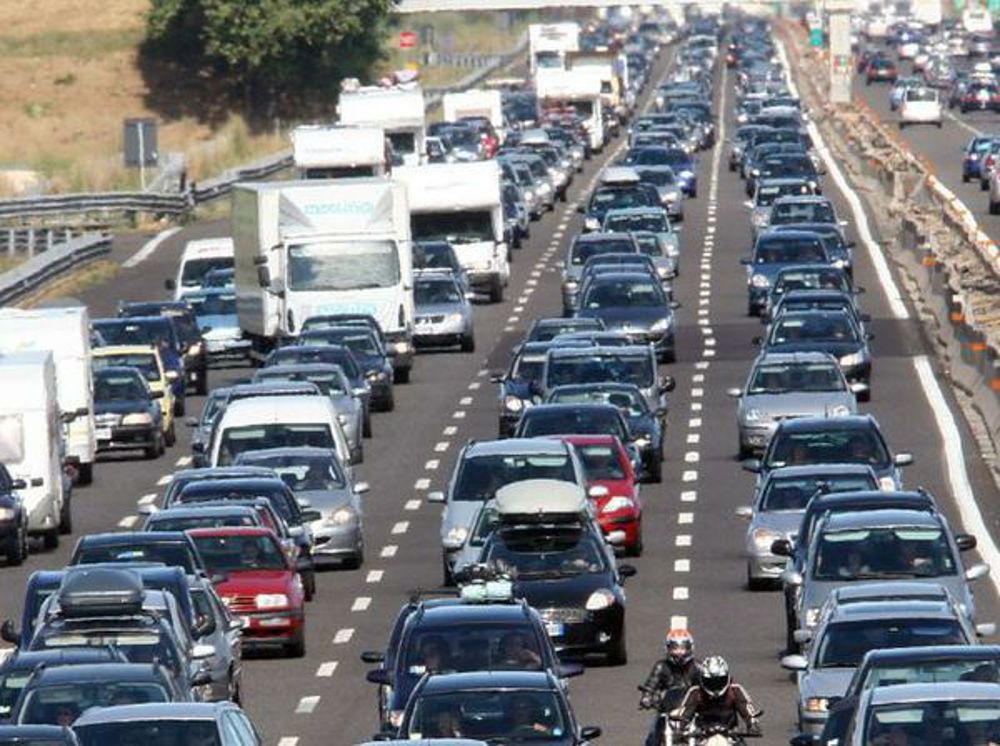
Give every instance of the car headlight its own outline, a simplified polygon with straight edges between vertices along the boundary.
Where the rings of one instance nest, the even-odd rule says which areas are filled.
[[[835,417],[848,416],[851,414],[851,410],[847,405],[839,404],[828,408],[826,413],[828,417]]]
[[[753,531],[751,537],[757,550],[763,552],[770,552],[770,548],[774,541],[783,538],[782,534],[768,529],[758,528]]]
[[[601,226],[600,222],[597,218],[593,217],[587,217],[584,221],[585,228],[589,231],[595,231],[600,230]]]
[[[392,347],[397,353],[404,353],[410,350],[410,343],[405,341],[398,341],[393,344]]]
[[[814,627],[818,622],[820,611],[820,607],[811,607],[806,610],[805,619],[805,623],[807,627]]]
[[[462,314],[458,313],[454,313],[448,315],[445,320],[446,324],[447,323],[455,324],[463,322],[463,318]]]
[[[694,178],[694,173],[690,170],[682,170],[679,175],[680,177],[686,180],[690,180]]]
[[[122,424],[127,426],[130,425],[152,425],[152,416],[148,413],[131,413],[124,416],[122,420]]]
[[[255,598],[257,609],[269,609],[280,608],[289,606],[289,600],[286,594],[279,593],[277,594],[258,594]]]
[[[586,610],[591,611],[603,610],[614,605],[616,599],[613,593],[606,589],[598,589],[592,593],[586,602],[585,606]]]
[[[340,508],[327,517],[324,522],[329,525],[345,525],[351,522],[355,515],[354,511],[349,508]]]
[[[743,411],[743,419],[748,422],[753,422],[758,421],[764,418],[762,411],[756,408],[749,408]]]
[[[538,185],[538,192],[543,195],[546,194],[551,193],[552,189],[551,184],[544,182]]]
[[[525,401],[519,397],[514,395],[506,395],[504,398],[504,408],[510,412],[518,412],[525,408]]]
[[[672,326],[672,317],[667,317],[657,321],[650,327],[650,331],[654,333],[659,333],[666,332]]]
[[[804,708],[806,712],[815,713],[825,713],[828,709],[828,699],[823,697],[810,697],[805,700]]]
[[[652,441],[650,435],[642,435],[635,438],[634,442],[636,447],[641,449],[649,447]]]
[[[525,199],[530,202],[535,200],[535,192],[531,189],[524,189],[523,192]]]
[[[768,221],[768,214],[761,212],[755,212],[752,216],[752,224],[756,227],[760,228],[766,225]]]
[[[447,548],[458,548],[463,545],[468,535],[468,527],[453,527],[448,532],[444,538],[443,543]]]
[[[377,381],[386,380],[386,373],[383,371],[377,371],[373,370],[366,373],[366,379],[372,381],[379,380]]]
[[[880,491],[894,491],[896,488],[896,483],[893,477],[889,476],[884,476],[879,478],[878,482]]]
[[[609,499],[601,508],[600,513],[611,513],[623,510],[631,510],[634,506],[632,500],[625,496],[616,496]]]
[[[200,355],[202,351],[202,342],[195,342],[188,348],[188,352],[192,355]]]
[[[864,357],[862,353],[858,352],[840,357],[839,362],[841,366],[849,367],[862,364]]]
[[[680,198],[680,194],[676,191],[670,191],[665,194],[665,200],[668,202],[677,202]]]
[[[760,274],[754,274],[751,278],[750,284],[756,288],[768,288],[770,285],[770,281],[768,277],[764,275]]]
[[[8,521],[13,520],[15,516],[15,512],[14,508],[0,508],[0,521]]]

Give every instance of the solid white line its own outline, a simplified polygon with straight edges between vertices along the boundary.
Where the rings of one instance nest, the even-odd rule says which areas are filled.
[[[372,584],[381,582],[384,576],[384,570],[372,570],[368,572],[365,583]]]
[[[352,639],[354,632],[354,628],[342,628],[337,631],[333,639],[333,644],[346,644]]]
[[[912,360],[925,394],[937,423],[943,445],[949,484],[959,511],[960,517],[965,530],[977,537],[977,550],[982,560],[991,566],[995,572],[1000,569],[1000,553],[976,501],[965,464],[961,434],[954,416],[949,407],[927,356],[918,356]],[[990,579],[995,589],[1000,593],[1000,578],[993,574]]]
[[[391,530],[391,535],[397,535],[404,534],[408,531],[409,525],[409,521],[399,521],[394,524]]]
[[[320,664],[316,672],[316,677],[332,677],[338,666],[338,661],[329,661]]]
[[[944,116],[975,136],[982,136],[984,132],[959,118],[949,112],[945,112]]]
[[[380,557],[385,558],[391,558],[395,556],[398,549],[397,545],[390,544],[383,547],[380,552]]]
[[[320,695],[310,695],[301,698],[295,710],[295,714],[312,714],[320,702]]]
[[[129,529],[135,526],[138,521],[138,516],[130,515],[123,518],[118,522],[118,526],[121,528]]]
[[[371,597],[364,596],[360,596],[355,598],[351,608],[351,612],[359,612],[366,611],[370,606],[372,600]]]
[[[123,268],[129,269],[139,265],[151,256],[162,243],[181,230],[181,227],[176,226],[164,230],[148,241],[137,252],[122,263]]]

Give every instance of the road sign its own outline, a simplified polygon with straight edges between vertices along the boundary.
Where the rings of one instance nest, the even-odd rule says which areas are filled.
[[[412,31],[404,31],[399,33],[399,48],[406,49],[414,48],[417,43],[417,34]]]
[[[822,47],[824,37],[822,28],[814,28],[810,30],[810,45],[814,47]]]

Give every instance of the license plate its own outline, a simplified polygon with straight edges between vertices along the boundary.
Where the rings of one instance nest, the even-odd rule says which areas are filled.
[[[110,428],[99,428],[95,430],[95,438],[98,440],[110,440],[112,436],[112,432]]]
[[[546,631],[550,637],[560,637],[564,635],[565,631],[565,626],[563,623],[551,622],[546,622]]]

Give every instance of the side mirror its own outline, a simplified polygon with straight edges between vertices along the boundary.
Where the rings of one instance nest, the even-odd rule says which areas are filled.
[[[808,666],[806,658],[801,655],[788,655],[781,658],[780,664],[784,669],[792,671],[804,671]],[[806,632],[806,630],[796,630],[794,635],[797,642],[801,642],[798,638],[800,632]]]
[[[759,473],[762,468],[762,463],[760,459],[748,459],[742,462],[742,468],[746,471],[753,473]]]
[[[193,646],[191,653],[191,658],[195,660],[204,660],[212,657],[215,653],[215,649],[213,646],[205,644],[197,644]]]
[[[608,533],[605,539],[607,543],[613,546],[619,546],[623,545],[626,539],[626,533],[622,530],[615,530]]]
[[[380,664],[384,662],[384,654],[380,651],[363,651],[360,656],[361,661],[370,664]]]
[[[753,515],[753,508],[750,506],[739,506],[734,510],[734,514],[738,517],[748,520],[752,519]]]
[[[969,568],[965,572],[965,576],[966,580],[971,581],[982,579],[990,574],[990,566],[985,563],[978,563]]]
[[[11,480],[11,488],[16,490],[27,489],[28,485],[27,481],[20,478]]]
[[[787,570],[782,575],[782,579],[789,587],[798,587],[802,585],[804,580],[801,574],[795,571]]]
[[[257,275],[258,285],[262,288],[269,288],[271,284],[271,274],[268,266],[264,265],[257,266]]]
[[[777,539],[772,542],[770,549],[771,553],[777,556],[791,557],[793,550],[792,543],[787,539]]]
[[[737,399],[742,397],[742,390],[738,388],[729,388],[726,392],[728,396],[732,397]]]
[[[588,490],[588,496],[594,498],[600,498],[609,496],[609,491],[607,487],[602,485],[593,485]]]
[[[443,491],[432,491],[427,493],[427,501],[430,503],[445,503],[445,495]]]
[[[370,490],[370,486],[368,482],[362,482],[357,482],[354,486],[352,491],[356,494],[362,494],[366,493]]]
[[[0,626],[0,637],[5,641],[16,645],[20,644],[20,638],[21,636],[15,625],[14,621],[10,619],[6,619]]]
[[[169,278],[164,281],[164,288],[169,291],[175,291],[177,286],[176,281],[174,278]]]
[[[560,663],[558,666],[557,673],[560,678],[566,679],[576,677],[581,675],[585,672],[585,668],[582,664],[576,663]]]
[[[383,669],[375,669],[367,672],[365,677],[368,682],[379,685],[386,686],[390,686],[392,683],[392,674],[390,671]]]
[[[584,726],[580,732],[580,738],[584,741],[590,741],[599,738],[602,734],[602,729],[597,726]]]
[[[896,466],[906,466],[911,465],[914,461],[914,456],[909,453],[904,452],[895,455],[893,461]]]
[[[984,637],[992,636],[996,634],[997,626],[995,623],[982,623],[974,625],[977,636]]]
[[[142,504],[137,507],[137,514],[145,516],[149,516],[159,512],[159,508],[154,504]]]
[[[793,640],[797,643],[801,645],[811,642],[813,638],[812,630],[807,629],[798,629],[793,632]]]
[[[969,551],[976,548],[977,544],[977,540],[975,536],[968,534],[957,534],[955,537],[957,548],[962,552]]]
[[[864,335],[864,339],[867,341],[872,341],[875,339],[875,335],[873,333],[867,332]]]
[[[664,375],[659,382],[659,388],[660,392],[671,392],[675,390],[676,386],[676,381],[674,377],[669,375]]]
[[[676,310],[682,307],[682,305],[679,301],[671,300],[668,304],[669,308],[672,310]]]
[[[637,573],[637,569],[633,565],[627,564],[623,564],[618,567],[618,573],[620,577],[625,578],[634,577]]]

